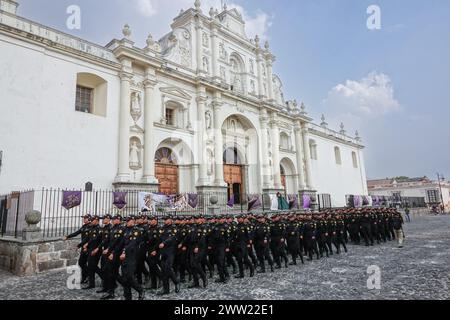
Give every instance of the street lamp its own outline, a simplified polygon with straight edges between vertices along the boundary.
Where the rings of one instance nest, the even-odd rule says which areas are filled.
[[[445,181],[443,180],[445,179],[443,175],[439,173],[437,173],[438,182],[439,186],[441,201],[441,209],[442,213],[445,213],[445,206],[443,198],[442,188],[441,181]]]

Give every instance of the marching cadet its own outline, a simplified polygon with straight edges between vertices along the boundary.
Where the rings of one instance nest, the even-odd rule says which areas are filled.
[[[235,278],[245,278],[244,269],[244,265],[249,268],[250,272],[250,277],[254,277],[254,267],[249,258],[247,245],[249,241],[249,231],[248,227],[244,223],[244,217],[239,215],[238,219],[238,223],[236,229],[234,233],[233,248],[233,253],[237,261],[239,273]]]
[[[87,266],[88,254],[82,249],[85,244],[89,239],[89,235],[91,227],[91,215],[84,215],[83,218],[83,224],[81,228],[75,232],[63,238],[66,241],[76,237],[81,234],[81,242],[77,246],[78,249],[81,249],[79,257],[78,262],[79,267],[81,268],[82,274],[81,284],[85,284],[88,280],[88,271]]]
[[[104,273],[103,271],[104,279],[104,287],[106,295],[101,298],[101,300],[107,300],[114,299],[115,297],[116,282],[119,274],[121,249],[120,245],[123,239],[124,233],[124,229],[121,224],[122,223],[122,219],[120,215],[115,215],[117,216],[112,217],[112,227],[110,231],[110,240],[108,246],[104,249],[103,254],[107,258],[105,264]]]
[[[141,285],[137,281],[136,276],[138,240],[141,235],[139,229],[135,227],[135,216],[130,216],[126,218],[126,227],[120,247],[120,258],[122,275],[118,278],[123,287],[125,300],[132,300],[132,288],[139,293],[139,300],[145,300],[144,291]]]
[[[178,230],[178,246],[176,250],[175,259],[174,265],[175,265],[174,269],[176,270],[176,276],[180,278],[180,283],[186,283],[186,272],[190,272],[188,264],[188,246],[187,242],[191,231],[190,226],[190,221],[191,219],[187,217],[183,219],[176,219],[175,224]]]
[[[99,293],[103,293],[107,292],[105,281],[105,275],[106,267],[108,259],[106,253],[105,255],[105,250],[109,247],[111,239],[111,234],[112,228],[111,221],[112,217],[110,214],[106,214],[102,219],[103,221],[103,225],[101,228],[101,242],[99,247],[100,255],[100,268],[102,276],[102,289],[96,292]]]
[[[282,263],[281,259],[283,259],[285,263],[285,267],[288,268],[288,260],[285,248],[286,244],[285,245],[286,237],[286,226],[280,219],[280,215],[274,215],[272,219],[271,232],[271,240],[270,245],[273,257],[276,264],[276,269],[281,269],[281,263]]]
[[[233,216],[228,215],[226,218],[226,222],[229,235],[229,246],[226,251],[226,255],[225,253],[226,259],[227,267],[232,267],[232,273],[235,274],[237,273],[237,267],[236,263],[234,259],[234,254],[232,248],[232,243],[235,235],[236,229],[236,224],[234,220]]]
[[[291,254],[292,260],[291,265],[297,265],[297,258],[300,257],[303,265],[304,263],[303,257],[300,251],[300,239],[299,226],[294,215],[288,216],[288,221],[286,229],[286,236],[288,252]]]
[[[258,265],[258,261],[255,255],[254,250],[254,226],[252,222],[251,224],[249,218],[251,218],[253,222],[254,217],[251,215],[248,217],[244,217],[244,223],[247,227],[248,238],[247,247],[247,251],[248,255],[252,262],[255,269],[256,269]]]
[[[374,243],[371,231],[371,217],[368,211],[364,209],[361,215],[360,220],[360,228],[365,244],[365,246],[374,245]]]
[[[404,222],[403,218],[399,212],[393,212],[393,227],[395,231],[396,239],[397,239],[399,248],[403,248],[404,235],[403,226]]]
[[[259,262],[260,270],[258,270],[258,273],[266,273],[265,261],[266,259],[271,269],[271,272],[274,272],[274,263],[270,253],[269,243],[270,239],[270,228],[264,215],[262,215],[257,218],[257,223],[255,227],[254,238],[254,244],[257,257]]]
[[[137,240],[137,259],[136,274],[138,283],[142,286],[144,284],[143,279],[143,274],[145,277],[145,283],[147,283],[149,279],[149,272],[146,267],[145,264],[146,261],[148,248],[146,239],[148,238],[148,228],[147,217],[145,213],[144,213],[137,217],[136,223],[136,227],[139,231],[140,236]]]
[[[203,287],[206,288],[208,284],[206,274],[202,266],[202,262],[207,253],[206,241],[206,237],[208,230],[204,224],[203,217],[196,218],[195,224],[191,228],[191,230],[187,239],[189,254],[189,264],[190,268],[193,278],[194,282],[188,288],[200,288],[199,279],[201,278],[203,283]]]
[[[163,287],[162,291],[158,292],[158,295],[166,295],[170,293],[170,287],[169,280],[172,280],[175,286],[175,291],[177,294],[180,290],[180,284],[176,276],[173,268],[174,264],[175,255],[175,251],[177,247],[177,230],[175,226],[173,226],[173,218],[169,216],[164,219],[164,226],[160,229],[159,242],[159,246],[158,246],[161,258],[162,277]]]
[[[100,250],[100,246],[102,239],[102,233],[99,224],[100,216],[93,216],[91,222],[91,228],[88,237],[88,241],[83,245],[83,249],[88,255],[87,261],[88,279],[88,286],[82,289],[87,290],[95,288],[95,274],[98,274],[101,279],[102,277],[101,271],[98,266],[101,254]]]
[[[216,264],[218,269],[219,279],[216,280],[216,283],[225,283],[229,280],[229,275],[227,270],[225,258],[226,253],[227,249],[229,252],[230,231],[227,227],[225,217],[220,217],[212,230],[210,238],[211,242],[212,250],[214,253],[214,260]]]
[[[317,260],[320,259],[320,254],[318,249],[317,240],[317,225],[314,220],[313,220],[311,215],[307,215],[309,216],[306,216],[306,221],[304,225],[304,233],[305,251],[308,255],[310,261],[314,260],[313,259],[313,255],[315,254],[317,258]]]
[[[335,230],[336,234],[334,238],[334,243],[337,249],[337,253],[340,254],[341,250],[340,248],[342,244],[342,246],[344,249],[345,253],[348,253],[347,249],[344,236],[346,233],[345,223],[343,218],[344,217],[339,215],[336,217],[335,226]]]
[[[158,289],[158,282],[161,278],[161,272],[160,267],[158,263],[159,262],[158,247],[160,241],[159,237],[158,218],[152,216],[148,220],[149,227],[147,234],[147,242],[148,252],[147,263],[149,267],[150,281],[150,289],[154,290]]]

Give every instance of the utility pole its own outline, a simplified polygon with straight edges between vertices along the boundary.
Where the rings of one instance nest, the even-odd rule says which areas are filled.
[[[442,174],[437,173],[439,188],[440,192],[441,204],[442,205],[441,208],[441,212],[444,213],[445,213],[445,205],[444,203],[442,190],[441,179],[443,180],[444,179],[443,175],[440,175]]]

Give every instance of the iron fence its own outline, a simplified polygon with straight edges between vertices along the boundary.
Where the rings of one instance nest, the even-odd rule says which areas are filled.
[[[114,204],[114,190],[104,190],[81,191],[81,200],[78,206],[68,210],[63,207],[63,191],[77,191],[62,189],[42,189],[14,193],[0,197],[0,229],[2,237],[22,237],[22,230],[26,227],[25,216],[31,210],[39,210],[42,215],[39,225],[45,239],[58,238],[71,233],[82,226],[82,216],[88,214],[102,216],[106,214],[119,214],[124,217],[140,213],[139,195],[149,191],[139,190],[124,191],[126,195],[126,206],[122,209],[118,209]],[[268,214],[278,212],[276,197],[265,194],[259,194],[249,195],[243,199],[231,202],[226,193],[211,192],[197,195],[196,206],[184,206],[177,208],[170,202],[157,205],[148,213],[160,217],[167,216],[206,215],[210,214],[213,206],[216,213],[238,215],[236,214],[257,213],[263,212]],[[298,212],[303,205],[301,195],[288,195],[289,210]],[[188,197],[189,193],[174,196],[174,201],[182,197]],[[316,209],[317,199],[312,199],[312,210]]]

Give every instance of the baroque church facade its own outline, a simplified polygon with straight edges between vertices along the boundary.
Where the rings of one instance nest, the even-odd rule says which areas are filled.
[[[243,201],[248,194],[284,192],[288,194],[327,194],[334,206],[344,206],[346,194],[367,195],[362,142],[359,137],[349,137],[342,126],[340,131],[330,130],[323,117],[321,124],[315,124],[302,103],[284,100],[282,80],[272,72],[275,59],[268,42],[262,43],[259,38],[248,39],[242,15],[235,9],[211,9],[209,13],[202,12],[199,0],[195,1],[194,7],[181,12],[173,21],[170,32],[158,41],[149,36],[143,49],[135,44],[130,26],[124,26],[121,39],[115,39],[105,46],[98,45],[18,16],[16,0],[0,0],[0,92],[0,149],[2,153],[0,172],[0,194],[23,189],[49,187],[81,189],[88,180],[98,189],[143,190],[170,194],[194,192],[221,192]]]

